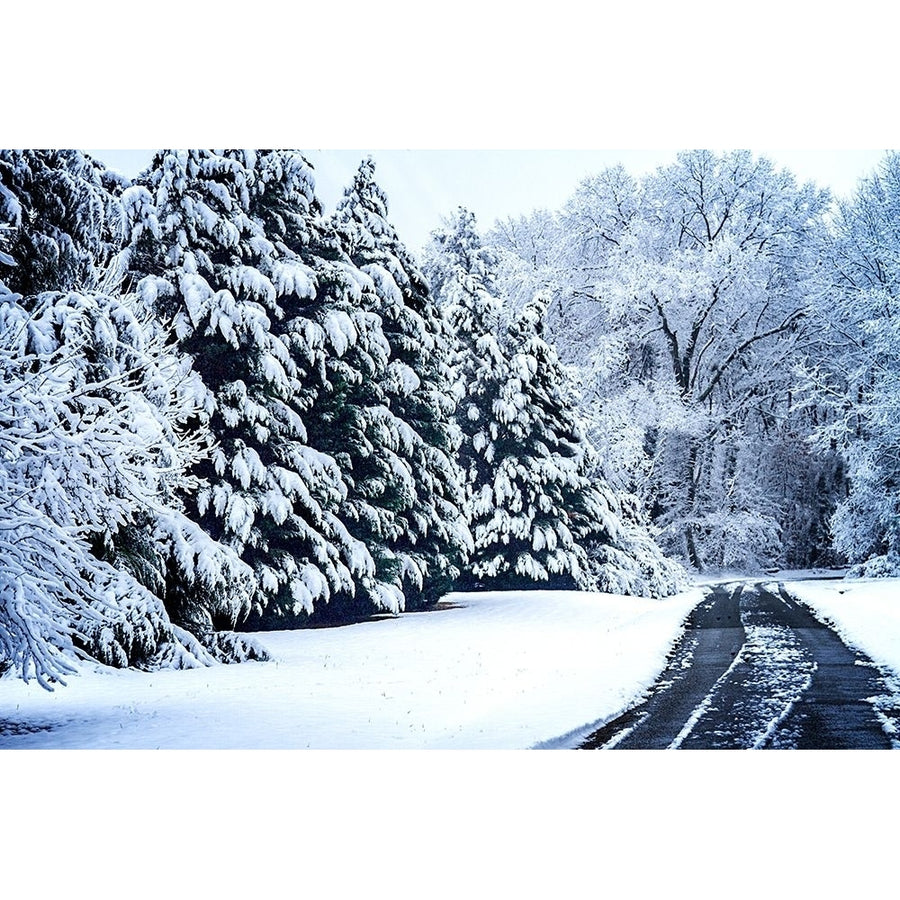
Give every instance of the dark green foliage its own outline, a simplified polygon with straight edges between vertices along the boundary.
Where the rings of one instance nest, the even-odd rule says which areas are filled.
[[[50,290],[91,289],[96,287],[100,273],[121,245],[123,237],[121,216],[111,190],[118,188],[115,180],[102,166],[77,150],[0,150],[0,197],[5,199],[0,225],[11,225],[6,252],[20,264],[6,267],[0,258],[0,275],[10,290],[28,297]]]
[[[394,570],[393,576],[404,592],[407,610],[435,602],[459,574],[471,540],[460,507],[461,473],[455,459],[460,437],[453,421],[454,404],[448,359],[451,344],[448,328],[437,307],[426,280],[389,221],[386,197],[374,180],[374,163],[365,159],[334,216],[335,226],[352,262],[373,281],[373,290],[363,295],[367,310],[378,315],[390,358],[379,376],[380,400],[391,415],[381,417],[393,432],[386,461],[371,457],[381,468],[369,465],[368,477],[387,484],[381,503],[393,516],[392,534],[387,544]]]

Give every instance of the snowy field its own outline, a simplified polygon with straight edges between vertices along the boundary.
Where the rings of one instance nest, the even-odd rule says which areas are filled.
[[[274,661],[193,670],[144,673],[87,667],[52,693],[8,677],[0,682],[0,748],[195,748],[452,749],[565,747],[619,712],[653,683],[690,610],[703,598],[703,589],[695,589],[662,601],[577,592],[455,593],[445,599],[455,607],[337,628],[267,633],[257,638],[273,655]]]

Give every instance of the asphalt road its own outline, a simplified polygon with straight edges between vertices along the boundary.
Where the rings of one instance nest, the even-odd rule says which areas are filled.
[[[580,746],[584,749],[890,749],[891,743],[880,724],[871,699],[886,693],[878,672],[869,659],[847,648],[836,634],[778,586],[758,584],[717,585],[689,618],[685,632],[667,667],[645,700],[596,731]]]

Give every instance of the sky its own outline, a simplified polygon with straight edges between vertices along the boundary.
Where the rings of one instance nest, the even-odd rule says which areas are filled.
[[[497,220],[525,215],[538,208],[556,209],[562,206],[583,178],[620,163],[637,177],[674,161],[677,150],[486,150],[320,149],[303,151],[316,170],[316,192],[327,213],[334,208],[362,159],[371,155],[376,165],[376,179],[388,196],[391,222],[408,248],[418,251],[427,243],[429,233],[459,205],[470,209],[484,230]],[[800,181],[812,180],[842,197],[852,193],[858,180],[874,171],[884,150],[754,150],[772,159],[778,166],[790,169]],[[88,151],[130,178],[136,175],[152,158],[151,150],[92,150]]]

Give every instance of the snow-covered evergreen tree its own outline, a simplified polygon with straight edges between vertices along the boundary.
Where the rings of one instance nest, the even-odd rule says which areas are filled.
[[[314,289],[303,301],[285,307],[286,315],[271,326],[289,348],[298,369],[300,389],[295,391],[311,446],[329,464],[330,494],[326,509],[330,531],[345,563],[340,584],[331,579],[328,593],[312,612],[313,618],[340,621],[380,610],[400,611],[405,606],[400,561],[390,545],[402,534],[403,525],[398,517],[396,452],[408,444],[408,428],[390,411],[383,384],[391,352],[378,315],[370,311],[375,302],[375,282],[350,259],[332,225],[320,218],[320,207],[313,194],[310,169],[302,160],[303,174],[289,186],[277,172],[300,171],[299,154],[269,153],[260,156],[261,179],[270,185],[251,205],[281,254],[302,262],[313,279]],[[261,625],[284,625],[298,611],[276,602]]]
[[[482,245],[472,214],[461,209],[446,231],[435,235],[429,265],[458,336],[454,359],[458,400],[457,419],[465,438],[459,453],[466,475],[466,505],[475,545],[471,569],[476,579],[506,587],[546,583],[660,596],[671,593],[684,583],[680,569],[662,556],[637,514],[629,505],[627,525],[622,519],[623,503],[603,481],[564,389],[564,375],[555,352],[543,337],[546,299],[539,293],[510,321],[496,292],[495,253]]]
[[[385,401],[393,417],[396,438],[387,449],[384,474],[386,489],[391,492],[398,527],[388,546],[397,556],[407,610],[438,598],[460,574],[460,565],[471,545],[471,537],[459,505],[462,475],[455,458],[459,437],[453,421],[454,407],[448,363],[449,342],[447,328],[431,296],[427,282],[389,221],[387,199],[374,178],[374,163],[369,159],[362,162],[352,185],[346,191],[333,220],[351,260],[372,280],[375,290],[364,295],[369,311],[378,314],[391,356],[381,381]]]
[[[493,291],[493,268],[495,261],[491,251],[482,245],[473,213],[460,207],[442,229],[435,231],[426,255],[424,271],[438,299],[452,336],[452,347],[449,357],[456,422],[461,439],[457,456],[463,473],[464,511],[474,542],[469,568],[474,579],[482,577],[480,562],[485,544],[480,545],[473,510],[473,498],[491,478],[494,470],[494,459],[485,457],[481,436],[493,414],[494,403],[498,401],[501,387],[507,380],[510,364],[500,339],[506,323],[500,300]],[[462,586],[474,580],[467,575],[459,581]]]
[[[318,610],[319,618],[337,621],[363,616],[378,610],[401,611],[405,605],[400,562],[390,545],[399,538],[403,527],[397,513],[401,506],[405,471],[391,464],[397,459],[397,450],[408,442],[407,429],[390,410],[383,384],[391,352],[378,315],[369,311],[375,304],[375,283],[350,260],[338,234],[328,222],[318,220],[298,238],[288,235],[287,244],[310,262],[316,274],[317,292],[305,312],[325,335],[325,352],[320,366],[321,389],[305,416],[316,448],[336,461],[340,474],[341,497],[335,513],[359,551],[353,587],[333,595],[329,603]]]
[[[584,448],[573,417],[560,396],[559,368],[553,353],[541,336],[545,304],[540,296],[531,301],[508,329],[505,341],[508,366],[501,369],[489,415],[482,417],[472,439],[477,477],[470,486],[469,507],[476,548],[473,571],[476,576],[517,586],[531,582],[547,582],[590,587],[587,556],[579,540],[591,530],[601,533],[611,525],[608,508],[605,521],[590,521],[605,512],[586,495],[589,485],[583,473]]]
[[[364,547],[349,534],[332,512],[342,497],[341,474],[333,458],[309,445],[305,414],[316,392],[309,382],[310,372],[321,366],[326,332],[301,312],[318,298],[319,275],[274,235],[267,236],[264,218],[287,228],[280,212],[302,222],[313,201],[309,168],[299,156],[245,152],[171,151],[159,154],[139,185],[124,198],[136,225],[127,263],[142,299],[173,326],[180,351],[188,356],[200,381],[201,422],[208,424],[216,443],[210,455],[192,470],[204,486],[185,497],[188,514],[215,541],[228,546],[250,566],[252,577],[212,594],[181,563],[167,585],[166,601],[175,619],[202,634],[229,628],[272,602],[295,613],[307,612],[337,591],[354,592],[356,576],[367,573],[372,564]],[[197,535],[179,535],[189,546]]]

